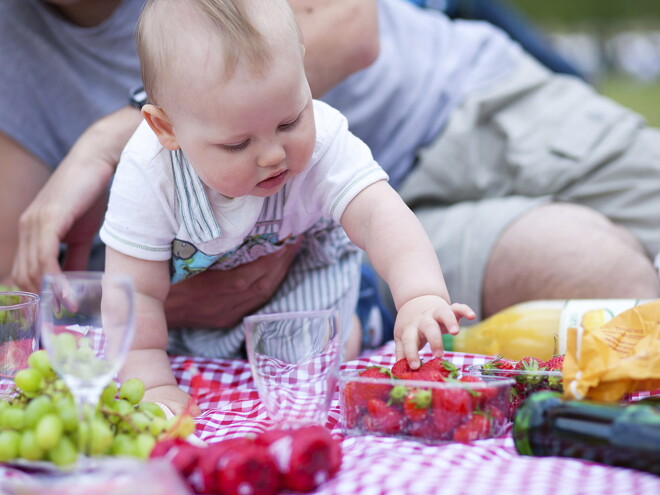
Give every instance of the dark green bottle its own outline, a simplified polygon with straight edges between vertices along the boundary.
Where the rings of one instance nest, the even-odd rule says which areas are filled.
[[[513,429],[513,436],[517,452],[523,455],[573,457],[610,465],[647,471],[660,476],[660,407],[652,402],[623,405],[614,405],[588,401],[562,401],[560,393],[543,391],[533,394],[526,400],[516,414]]]

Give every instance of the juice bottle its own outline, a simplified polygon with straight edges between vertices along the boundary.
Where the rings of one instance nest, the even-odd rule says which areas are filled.
[[[574,300],[542,300],[520,303],[505,309],[474,325],[462,327],[461,331],[457,336],[443,335],[443,341],[445,350],[499,356],[511,360],[518,360],[528,356],[534,356],[546,361],[554,355],[565,353],[567,328],[577,328],[579,332],[584,328],[597,328],[621,312],[642,302],[636,299],[576,299]]]

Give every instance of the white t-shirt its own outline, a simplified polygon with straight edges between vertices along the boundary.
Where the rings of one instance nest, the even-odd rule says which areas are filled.
[[[346,119],[339,112],[322,102],[315,101],[316,145],[311,159],[305,170],[288,181],[282,190],[269,198],[247,197],[229,199],[206,187],[180,152],[172,153],[161,147],[155,135],[146,123],[141,124],[123,152],[112,187],[108,210],[101,231],[101,238],[108,246],[127,255],[146,260],[167,260],[174,257],[173,264],[182,263],[194,271],[209,267],[228,269],[274,251],[320,223],[339,222],[346,207],[359,192],[375,182],[387,179],[387,175],[374,160],[370,151],[364,143],[348,131]]]

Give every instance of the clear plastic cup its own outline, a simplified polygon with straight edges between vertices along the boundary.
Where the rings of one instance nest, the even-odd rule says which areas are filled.
[[[28,356],[38,348],[38,333],[37,320],[39,300],[39,296],[33,293],[18,291],[0,291],[0,397],[12,396],[14,389],[14,376],[18,371],[28,367]]]
[[[336,389],[342,350],[338,313],[332,310],[309,312],[297,312],[249,316],[244,319],[247,351],[256,387],[260,398],[270,418],[277,427],[296,427],[309,424],[325,425],[333,395]]]

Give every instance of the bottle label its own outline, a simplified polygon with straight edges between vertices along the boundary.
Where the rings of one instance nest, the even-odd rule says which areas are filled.
[[[599,328],[620,313],[630,308],[647,301],[648,300],[630,299],[581,299],[577,300],[569,300],[565,301],[560,317],[558,354],[566,354],[567,335],[570,329],[575,329],[577,340],[577,356],[579,356],[580,348],[580,344],[584,330],[588,331]]]

